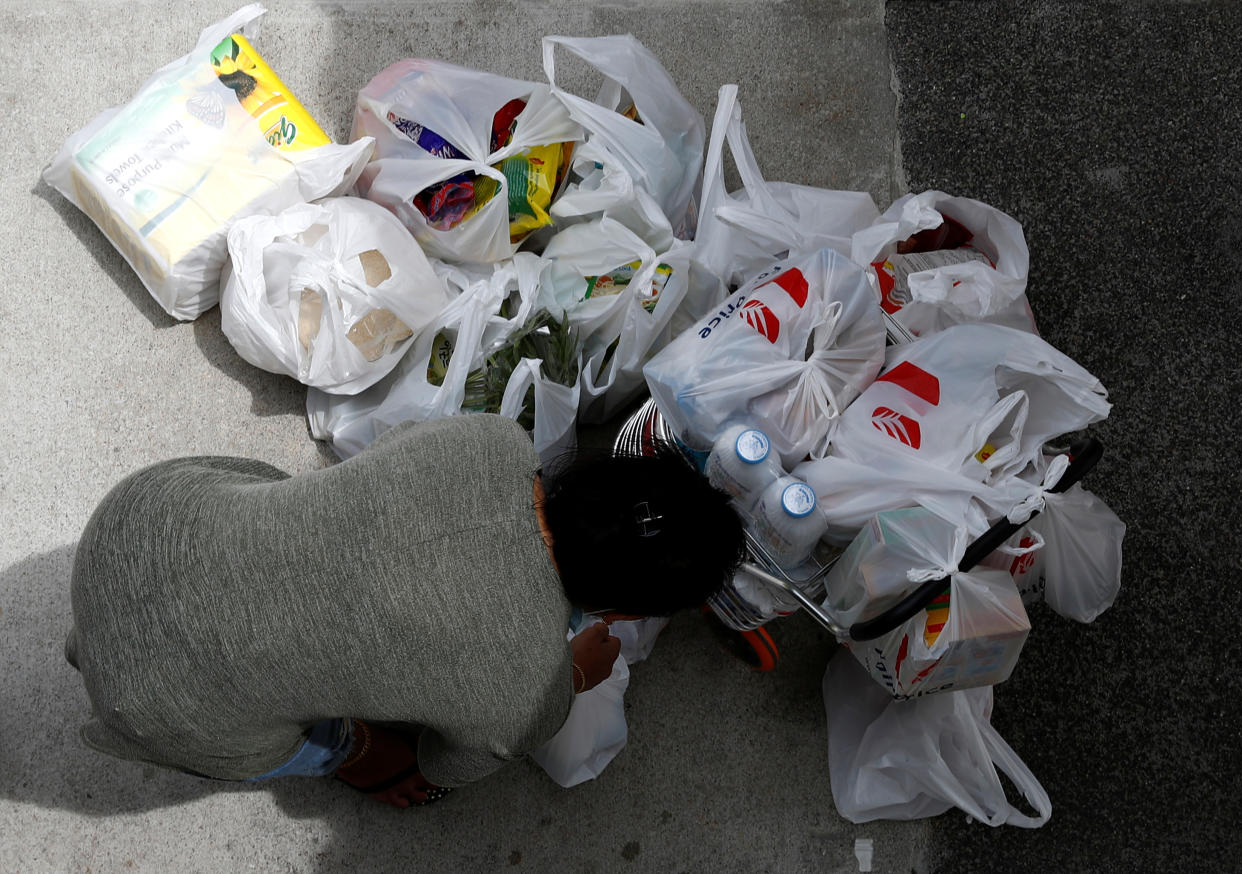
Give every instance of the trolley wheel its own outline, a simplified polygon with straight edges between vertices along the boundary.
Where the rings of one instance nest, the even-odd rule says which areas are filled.
[[[746,631],[738,631],[728,627],[719,619],[708,605],[704,605],[700,611],[708,618],[709,626],[720,640],[727,650],[756,670],[766,672],[774,669],[779,659],[779,650],[769,633],[762,627]]]

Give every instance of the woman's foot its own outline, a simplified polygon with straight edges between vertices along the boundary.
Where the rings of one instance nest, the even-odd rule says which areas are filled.
[[[354,720],[354,743],[345,762],[334,774],[345,783],[377,800],[401,808],[432,803],[452,790],[431,783],[422,775],[417,763],[417,739],[379,725]]]

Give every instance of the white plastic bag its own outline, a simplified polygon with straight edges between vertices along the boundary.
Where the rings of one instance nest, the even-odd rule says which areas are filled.
[[[1041,458],[1021,479],[1008,484],[1012,494],[1024,493],[1024,499],[1009,516],[1011,521],[1021,522],[1029,518],[1024,529],[1029,537],[1036,537],[1044,542],[1036,569],[1042,582],[1042,593],[1049,606],[1060,615],[1087,624],[1111,606],[1119,591],[1121,582],[1122,548],[1126,526],[1104,502],[1077,483],[1061,493],[1049,491],[1060,479],[1068,463],[1068,455]],[[1014,571],[1031,572],[1027,567],[1015,566]],[[1026,480],[1040,480],[1038,487]],[[1030,510],[1036,511],[1038,515],[1027,517]]]
[[[787,468],[809,455],[824,455],[836,420],[860,391],[874,379],[884,355],[885,333],[879,309],[862,271],[845,257],[827,248],[776,265],[752,279],[715,309],[679,335],[643,368],[652,396],[676,437],[693,450],[707,450],[730,419],[745,421],[765,432]]]
[[[867,512],[923,504],[947,518],[963,521],[975,535],[1012,508],[1015,498],[1003,486],[1037,459],[1046,440],[1081,429],[1106,417],[1110,408],[1104,387],[1090,373],[1035,335],[995,324],[957,325],[909,344],[889,347],[884,371],[841,416],[833,438],[831,457],[853,463],[811,461],[794,471],[815,488],[834,535],[862,524]]]
[[[874,618],[923,583],[948,576],[948,597],[940,596],[901,625],[873,640],[846,642],[852,654],[893,697],[902,699],[1003,682],[1012,673],[1031,626],[1012,578],[1004,571],[978,567],[966,573],[957,569],[970,538],[967,531],[921,507],[878,513],[860,532],[825,578],[824,609],[844,625]]]
[[[540,290],[540,276],[548,263],[533,255],[522,252],[509,261],[479,269],[433,263],[451,291],[452,299],[425,328],[392,372],[368,389],[354,396],[331,395],[314,389],[307,390],[307,415],[313,437],[331,441],[334,450],[343,458],[353,456],[391,426],[404,421],[425,421],[472,411],[464,406],[469,375],[483,366],[488,355],[503,346],[533,313]],[[557,384],[543,377],[538,359],[523,359],[507,382],[498,412],[516,418],[527,388],[534,387],[534,442],[542,457],[549,458],[573,444],[578,397],[577,381],[571,386]],[[510,298],[518,302],[512,316],[501,315],[502,304]],[[439,377],[433,381],[430,371],[436,371]],[[447,353],[446,339],[451,345],[451,354]]]
[[[809,460],[795,467],[791,473],[809,484],[816,492],[818,505],[828,523],[824,540],[837,545],[847,545],[874,514],[886,510],[922,505],[943,517],[960,519],[974,536],[980,534],[988,527],[987,513],[981,507],[1000,505],[1005,498],[995,489],[975,477],[920,463],[917,459],[893,455],[882,464],[864,463],[830,454],[825,458]]]
[[[621,643],[620,656],[630,665],[645,660],[650,654],[659,635],[668,624],[670,618],[654,616],[631,620],[614,620],[609,623],[612,636],[617,637]]]
[[[394,216],[379,205],[360,198],[344,197],[297,205],[276,216],[252,216],[236,221],[228,234],[231,263],[225,270],[221,299],[221,328],[239,354],[257,367],[291,376],[306,384],[332,393],[355,394],[379,380],[396,365],[419,331],[448,303],[447,291],[414,240]]]
[[[1037,333],[1025,291],[1029,268],[1029,253],[1021,227],[1013,218],[981,202],[932,190],[899,198],[872,225],[854,233],[851,243],[851,257],[866,269],[887,314],[913,336],[925,336],[955,324],[986,322]],[[896,255],[899,245],[915,234],[941,227],[948,218],[958,223],[972,235],[966,247],[982,253],[988,261],[971,261],[916,270],[904,278],[909,288],[894,283],[893,276],[902,277],[904,269],[893,265],[904,256]],[[919,267],[919,256],[905,256],[916,260],[909,267]]]
[[[568,718],[556,735],[533,753],[532,757],[554,781],[567,788],[597,777],[626,744],[627,732],[623,698],[629,682],[629,666],[647,657],[659,633],[668,623],[667,617],[649,617],[637,620],[617,620],[610,623],[610,633],[621,641],[621,649],[608,678],[592,689],[575,696]],[[588,614],[569,632],[571,637],[597,620]]]
[[[552,205],[550,212],[558,228],[563,229],[580,222],[606,218],[617,222],[638,236],[647,245],[657,251],[666,251],[673,247],[675,237],[670,223],[659,203],[624,170],[613,156],[592,140],[579,146],[574,153],[571,181]]]
[[[242,216],[278,212],[291,205],[341,193],[351,186],[372,152],[373,143],[368,137],[348,145],[327,144],[305,149],[297,138],[272,145],[258,118],[240,104],[240,96],[223,83],[211,63],[212,52],[232,33],[251,33],[265,8],[253,3],[202,31],[192,52],[156,71],[127,105],[106,110],[68,138],[44,173],[45,180],[90,217],[129,263],[158,303],[173,317],[192,320],[218,302],[220,276],[227,257],[226,233],[231,223]]]
[[[375,157],[358,180],[359,193],[391,209],[431,256],[451,261],[481,263],[496,262],[512,256],[523,240],[511,233],[520,214],[536,220],[521,225],[550,224],[545,208],[525,201],[520,187],[511,190],[511,181],[522,187],[540,176],[526,164],[518,163],[506,170],[503,161],[555,146],[543,157],[556,164],[556,180],[564,177],[566,155],[560,144],[578,141],[583,132],[546,85],[507,78],[434,60],[404,59],[379,72],[359,94],[353,122],[353,137],[375,137]],[[473,205],[450,214],[436,212],[431,220],[414,204],[415,197],[431,187],[463,176],[473,194]],[[498,111],[512,100],[527,101],[514,123],[509,142],[493,150],[493,126]]]
[[[1064,493],[1048,495],[1045,510],[1028,523],[1028,529],[1042,536],[1046,544],[1042,569],[1045,599],[1050,607],[1061,616],[1085,623],[1090,622],[1112,605],[1121,587],[1122,547],[1126,526],[1102,500],[1076,484]]]
[[[641,188],[659,205],[676,237],[689,237],[695,225],[696,207],[694,201],[703,159],[704,125],[702,117],[682,95],[661,63],[636,39],[629,34],[597,37],[546,36],[542,41],[544,70],[553,93],[586,132],[587,143],[601,158],[599,162],[615,173],[623,173],[636,188]],[[570,93],[557,85],[555,59],[558,46],[582,59],[605,77],[599,95],[592,101]],[[640,198],[628,198],[625,184],[619,184],[618,206],[643,212],[647,204]],[[632,105],[637,118],[628,118],[624,111]],[[613,219],[624,220],[621,214],[612,213]],[[632,229],[641,233],[640,224]]]
[[[690,244],[674,240],[667,251],[658,253],[621,223],[607,217],[574,225],[553,236],[544,250],[544,257],[552,262],[544,274],[542,299],[552,313],[566,312],[583,350],[579,419],[588,422],[606,421],[645,389],[641,367],[691,319],[687,312],[696,306],[690,294]]]
[[[624,708],[624,695],[628,687],[629,671],[626,659],[619,655],[614,662],[610,676],[594,687],[575,696],[566,720],[556,734],[531,754],[531,758],[559,785],[568,788],[597,777],[626,745],[628,732]],[[594,621],[588,617],[587,625]],[[575,632],[570,630],[570,640]]]
[[[822,685],[828,722],[828,743],[831,789],[838,812],[854,824],[880,819],[909,820],[939,815],[956,806],[987,826],[1010,825],[1032,829],[1043,825],[1051,816],[1051,801],[1036,777],[990,723],[994,693],[988,686],[908,701],[894,701],[875,685],[846,653],[837,653],[829,663]],[[1037,812],[1033,817],[1010,805],[997,771],[1006,775]]]
[[[696,235],[696,260],[724,280],[728,287],[735,288],[777,260],[811,253],[825,247],[850,256],[852,235],[877,220],[878,210],[867,192],[838,191],[764,180],[748,140],[737,97],[737,85],[721,86],[706,159]],[[726,144],[738,170],[744,187],[731,193],[725,190],[724,161]]]

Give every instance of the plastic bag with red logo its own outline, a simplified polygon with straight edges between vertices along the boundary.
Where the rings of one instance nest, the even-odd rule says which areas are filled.
[[[838,540],[858,530],[872,512],[919,504],[967,525],[972,534],[981,534],[993,520],[1009,513],[1018,498],[1006,486],[1040,457],[1044,442],[1106,418],[1110,409],[1105,388],[1088,371],[1035,335],[997,324],[957,325],[909,344],[889,347],[884,371],[839,418],[829,457],[802,465],[794,472],[814,487],[830,524],[829,536]]]
[[[946,591],[903,624],[874,640],[846,642],[852,654],[893,697],[908,698],[949,690],[996,684],[1009,678],[1031,627],[1020,596],[1008,572],[980,567],[963,573],[957,569],[971,537],[965,528],[920,507],[881,512],[869,520],[825,577],[824,609],[844,626],[874,618],[925,582],[948,576]]]
[[[958,323],[987,322],[1038,333],[1025,293],[1029,266],[1029,253],[1020,224],[999,210],[973,199],[957,197],[934,190],[899,198],[870,226],[853,234],[850,257],[867,269],[889,317],[913,337],[925,336]]]
[[[761,273],[679,335],[643,368],[651,394],[675,436],[691,450],[706,451],[731,419],[743,420],[765,431],[787,468],[809,455],[821,457],[827,450],[832,428],[842,412],[877,373],[884,354],[885,330],[873,293],[859,267],[827,247],[812,254],[782,262]]]

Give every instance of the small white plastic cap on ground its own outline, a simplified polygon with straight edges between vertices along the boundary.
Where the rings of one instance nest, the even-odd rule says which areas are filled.
[[[873,839],[864,839],[860,838],[855,840],[854,853],[858,862],[860,872],[872,872]]]

